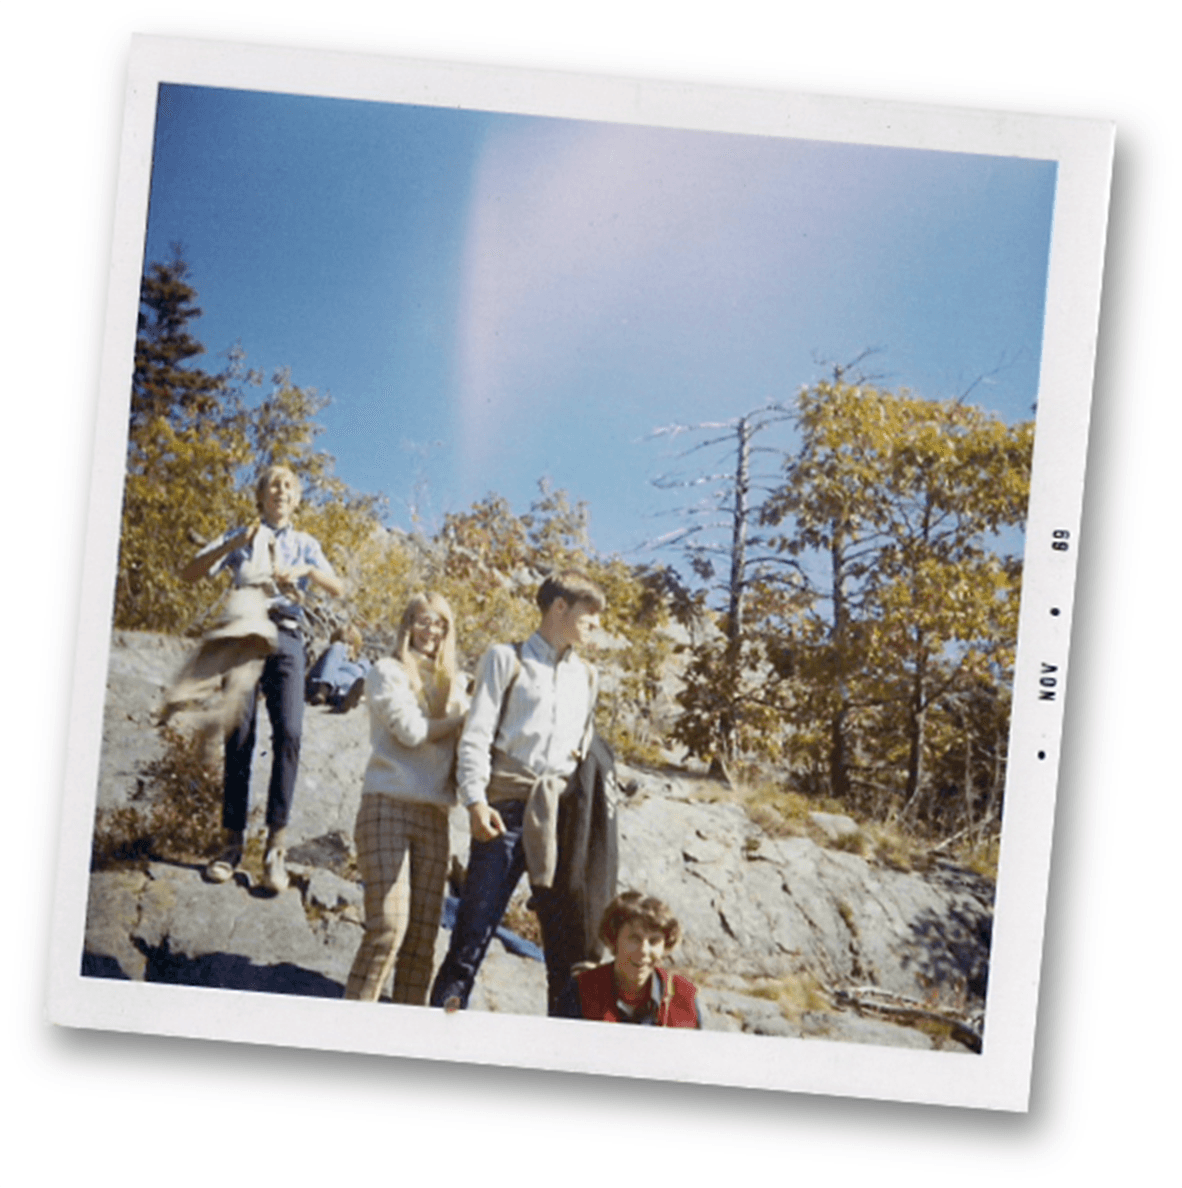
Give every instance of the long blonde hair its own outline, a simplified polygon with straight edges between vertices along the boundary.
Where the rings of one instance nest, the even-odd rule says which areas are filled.
[[[417,593],[410,598],[401,618],[394,653],[395,657],[406,671],[413,689],[425,698],[430,718],[444,718],[450,700],[456,669],[454,615],[446,599],[438,593]],[[445,624],[445,632],[435,655],[433,680],[430,689],[424,686],[417,653],[413,654],[411,644],[413,621],[424,611],[441,617]]]

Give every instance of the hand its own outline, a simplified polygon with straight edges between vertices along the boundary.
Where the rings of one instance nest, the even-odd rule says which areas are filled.
[[[465,715],[460,714],[438,719],[429,719],[427,741],[434,742],[449,738],[460,730],[465,720]]]
[[[307,575],[311,567],[307,566],[299,566],[284,570],[275,570],[272,576],[279,589],[286,594],[296,594],[299,590],[298,583],[301,578]]]
[[[469,807],[471,833],[474,840],[484,842],[490,841],[506,832],[503,820],[498,812],[486,803],[478,802]]]
[[[261,526],[261,520],[256,519],[239,533],[230,543],[232,548],[245,548],[252,544],[255,536]]]

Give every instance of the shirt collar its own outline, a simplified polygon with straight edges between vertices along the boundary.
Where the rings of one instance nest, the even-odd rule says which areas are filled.
[[[660,974],[654,969],[650,982],[650,994],[648,1000],[634,1007],[624,1002],[622,998],[617,997],[616,1006],[626,1018],[635,1022],[642,1022],[656,1018],[660,1008],[663,990]]]
[[[552,665],[557,665],[573,655],[573,649],[569,647],[560,655],[554,647],[538,632],[534,632],[526,643],[526,648],[538,658]]]
[[[573,646],[568,646],[561,654],[538,632],[534,632],[526,643],[525,649],[532,651],[537,658],[555,666],[570,662],[575,659],[576,653]]]

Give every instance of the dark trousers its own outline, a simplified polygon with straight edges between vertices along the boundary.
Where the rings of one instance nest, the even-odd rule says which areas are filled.
[[[304,704],[305,648],[301,637],[294,632],[279,629],[277,650],[267,657],[259,684],[248,700],[247,709],[238,727],[227,736],[225,748],[223,827],[233,831],[244,831],[247,823],[251,767],[256,735],[258,692],[262,691],[272,728],[272,766],[265,823],[272,828],[281,828],[288,823],[298,769]]]
[[[505,833],[485,843],[473,840],[466,878],[448,951],[434,982],[429,1002],[439,1008],[451,997],[457,997],[465,1009],[480,966],[525,867],[522,827],[525,801],[507,801],[495,805],[507,828]],[[569,981],[573,964],[583,959],[581,930],[571,926],[570,914],[572,906],[565,896],[551,888],[534,888],[533,903],[541,927],[547,974],[548,1014],[554,1015]]]

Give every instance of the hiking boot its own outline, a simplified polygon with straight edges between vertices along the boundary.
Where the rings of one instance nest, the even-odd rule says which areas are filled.
[[[289,880],[285,864],[285,852],[283,848],[276,847],[267,850],[263,865],[264,869],[262,883],[263,887],[274,894],[278,894],[286,890],[289,886]]]
[[[241,849],[228,848],[219,857],[208,864],[203,871],[205,881],[215,884],[222,884],[231,880],[241,861]]]
[[[364,693],[365,683],[364,677],[358,677],[336,707],[336,712],[344,714],[358,705]]]

